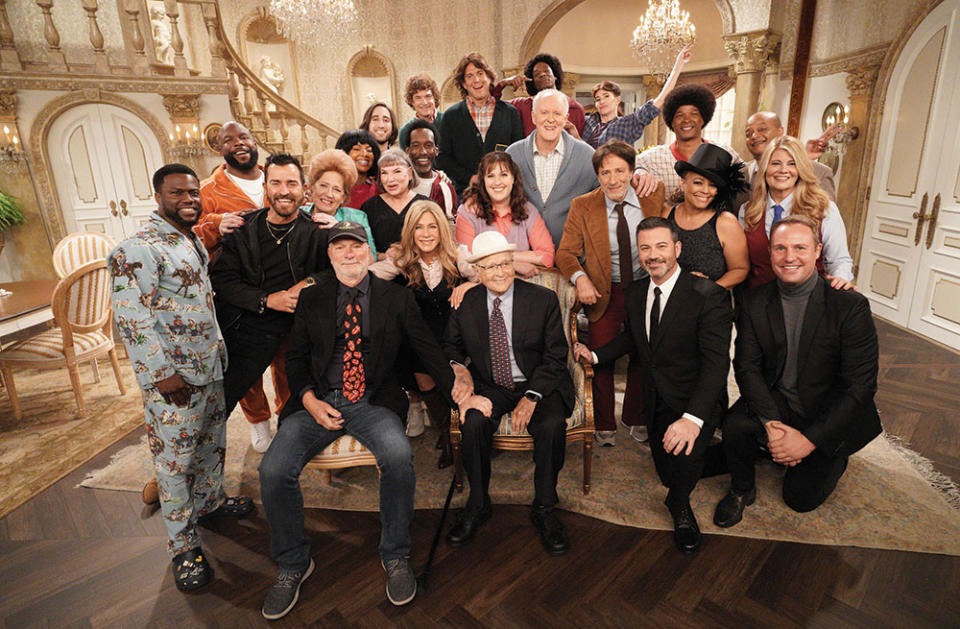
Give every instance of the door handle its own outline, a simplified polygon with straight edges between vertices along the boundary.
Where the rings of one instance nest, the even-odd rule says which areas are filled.
[[[924,193],[919,212],[914,212],[912,216],[914,219],[918,219],[915,235],[915,246],[920,244],[924,221],[925,221],[929,218],[926,214],[926,209],[928,201],[928,193]]]
[[[111,200],[109,203],[109,208],[110,206],[111,213],[114,217],[118,217],[117,205],[115,201]]]
[[[120,202],[121,213],[126,217],[129,213],[127,209],[127,205],[126,201],[121,199]]]
[[[931,248],[934,238],[934,233],[936,228],[941,202],[941,195],[939,192],[935,197],[932,210],[928,220],[929,220],[926,243],[926,250]]]

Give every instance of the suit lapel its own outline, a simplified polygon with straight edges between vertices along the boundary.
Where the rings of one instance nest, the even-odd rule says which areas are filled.
[[[471,304],[462,303],[461,308],[468,307],[467,313],[471,313],[476,317],[473,328],[473,333],[477,334],[480,340],[480,363],[479,368],[482,375],[492,383],[491,357],[490,353],[489,320],[487,306],[487,292],[485,287],[478,291],[469,291],[468,296],[476,292],[475,302]]]
[[[330,273],[326,282],[318,282],[315,288],[316,294],[322,297],[318,298],[320,314],[318,318],[318,334],[314,337],[318,343],[322,344],[318,353],[329,361],[337,332],[337,300],[338,282],[335,276]],[[333,295],[332,299],[328,298],[329,295]]]
[[[812,345],[814,336],[825,309],[825,301],[824,292],[825,282],[818,277],[817,283],[809,298],[804,315],[798,350],[798,373],[803,373],[804,365]]]
[[[779,292],[771,289],[768,293],[768,299],[766,307],[767,318],[770,328],[777,354],[777,372],[775,381],[779,381],[784,369],[786,357],[786,334],[782,306],[779,299]]]
[[[639,298],[639,305],[638,312],[640,313],[641,323],[640,329],[642,330],[641,349],[648,353],[651,349],[649,337],[649,321],[646,315],[646,303],[650,280],[648,275],[636,284]]]
[[[364,346],[364,365],[376,365],[380,362],[376,359],[377,349],[382,341],[388,312],[392,309],[393,305],[386,303],[386,297],[383,284],[371,274],[370,279],[370,324],[369,343]]]
[[[525,338],[527,322],[531,319],[527,304],[525,287],[522,280],[515,280],[513,286],[513,305],[512,312],[511,333],[510,338],[511,342],[518,338]],[[514,344],[513,351],[515,359],[522,372],[526,375],[526,371],[524,367],[521,363],[521,357]]]

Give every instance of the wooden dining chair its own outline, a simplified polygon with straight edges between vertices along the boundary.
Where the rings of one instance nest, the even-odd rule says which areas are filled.
[[[52,307],[56,327],[14,344],[0,352],[0,370],[3,374],[16,418],[21,419],[22,413],[13,378],[13,367],[44,369],[67,368],[78,408],[78,416],[85,416],[85,411],[78,365],[102,355],[109,356],[121,395],[126,393],[112,335],[110,280],[106,259],[99,259],[85,264],[71,272],[57,284],[52,297]]]

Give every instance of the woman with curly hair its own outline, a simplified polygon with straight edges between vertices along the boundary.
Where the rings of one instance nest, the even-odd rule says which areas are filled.
[[[360,208],[365,201],[377,194],[377,182],[378,170],[377,163],[380,157],[379,145],[373,135],[368,131],[361,129],[352,129],[344,132],[338,139],[335,148],[345,152],[354,161],[358,175],[358,179],[350,189],[347,205],[354,208]]]
[[[769,235],[774,224],[783,217],[790,215],[804,215],[814,220],[819,226],[823,248],[817,266],[820,273],[836,288],[852,288],[853,262],[848,249],[845,226],[836,204],[831,201],[819,184],[804,147],[796,138],[784,135],[771,141],[759,161],[757,179],[749,200],[740,209],[740,220],[746,235],[750,264],[748,283],[752,287],[771,281],[775,277],[770,260]]]
[[[309,165],[307,180],[307,187],[311,194],[312,203],[302,208],[310,213],[312,219],[321,229],[331,227],[342,220],[349,220],[361,224],[366,231],[371,254],[376,255],[374,240],[366,214],[358,209],[343,206],[347,191],[351,189],[358,179],[358,174],[354,161],[345,153],[338,149],[328,149],[314,156]]]
[[[407,285],[413,292],[423,317],[438,343],[442,343],[445,329],[452,307],[459,304],[465,292],[477,284],[463,281],[458,269],[457,248],[452,238],[444,213],[437,204],[429,200],[419,200],[412,203],[404,219],[397,258],[388,258],[371,266],[370,271],[382,279],[392,280],[401,274],[407,281]],[[442,451],[437,466],[442,469],[452,464],[452,452],[449,433],[450,407],[436,388],[435,383],[414,353],[410,353],[417,388],[439,433],[438,447]],[[412,400],[411,405],[418,403]]]
[[[734,200],[737,194],[749,188],[744,176],[742,163],[733,163],[730,154],[717,145],[701,144],[689,161],[678,160],[674,168],[680,177],[684,200],[672,208],[666,218],[676,227],[682,247],[677,261],[682,269],[713,281],[729,290],[738,285],[746,278],[750,265],[744,233],[734,214]]]
[[[514,255],[514,268],[521,276],[528,277],[538,274],[542,268],[552,267],[554,262],[554,248],[552,239],[545,223],[536,208],[525,198],[520,170],[510,156],[505,151],[495,151],[483,156],[476,173],[477,181],[464,191],[464,200],[458,211],[455,228],[456,242],[469,248],[477,235],[487,231],[497,230],[506,237],[509,242],[518,246]]]
[[[660,112],[667,94],[673,89],[683,68],[692,56],[692,45],[688,45],[681,50],[669,76],[656,98],[648,101],[629,115],[624,116],[623,112],[620,86],[616,83],[608,80],[596,84],[592,90],[596,111],[587,115],[582,135],[582,139],[596,149],[610,140],[616,139],[632,144],[642,137],[644,128],[654,120]]]

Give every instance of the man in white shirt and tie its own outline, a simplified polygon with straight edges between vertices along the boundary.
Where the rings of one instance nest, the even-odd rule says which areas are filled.
[[[704,454],[726,409],[726,380],[729,367],[729,349],[733,314],[728,293],[716,283],[683,271],[676,262],[682,246],[675,228],[663,218],[651,217],[643,220],[636,229],[640,263],[649,275],[626,288],[627,324],[619,336],[594,352],[578,342],[573,348],[577,358],[593,364],[608,363],[633,350],[638,352],[643,369],[644,406],[647,416],[651,451],[659,477],[668,490],[665,502],[673,518],[675,527],[674,539],[678,549],[687,554],[696,552],[701,546],[701,535],[688,500],[704,470]]]

